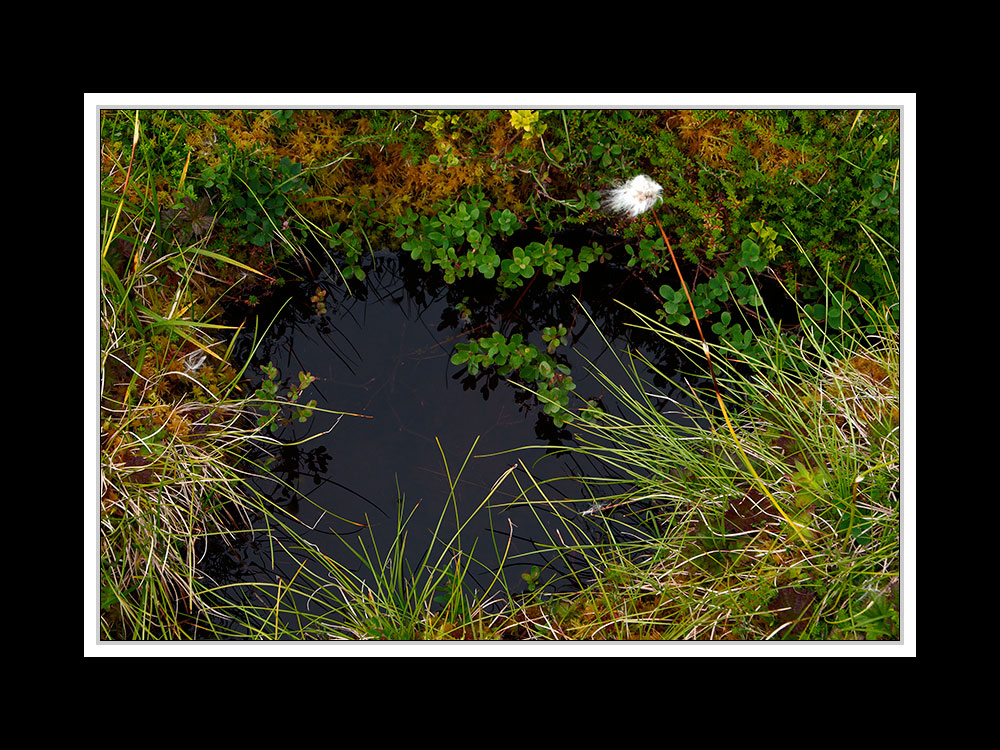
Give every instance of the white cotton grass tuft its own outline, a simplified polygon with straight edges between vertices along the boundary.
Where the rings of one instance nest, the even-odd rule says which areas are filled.
[[[632,178],[626,182],[604,192],[604,207],[612,212],[626,214],[632,217],[636,217],[653,207],[660,198],[663,189],[661,185],[654,181],[643,173]]]

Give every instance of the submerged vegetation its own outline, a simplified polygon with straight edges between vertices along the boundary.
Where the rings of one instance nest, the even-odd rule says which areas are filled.
[[[103,640],[215,638],[282,639],[857,639],[900,639],[899,110],[334,110],[104,111],[100,113],[100,629]],[[281,373],[269,363],[259,387],[248,388],[247,362],[234,361],[238,336],[258,340],[267,326],[260,303],[278,297],[290,281],[315,278],[325,270],[344,285],[363,283],[381,248],[395,249],[445,285],[473,279],[517,305],[528,295],[564,290],[580,297],[579,315],[604,266],[625,269],[644,291],[644,300],[618,299],[633,325],[686,351],[685,381],[717,387],[687,386],[686,427],[664,417],[664,393],[641,372],[673,377],[627,351],[615,376],[595,370],[609,394],[600,405],[580,398],[560,350],[570,344],[571,320],[551,319],[536,329],[493,328],[476,317],[476,299],[455,302],[455,318],[468,323],[450,361],[473,379],[485,373],[511,380],[532,394],[556,427],[572,430],[575,450],[629,479],[627,490],[597,477],[578,477],[580,498],[551,498],[524,458],[493,487],[515,485],[523,503],[560,514],[562,532],[550,540],[553,553],[573,560],[573,593],[556,595],[532,567],[520,577],[526,590],[514,593],[500,575],[485,591],[470,594],[462,581],[477,562],[456,533],[412,571],[405,564],[406,512],[400,503],[397,544],[385,551],[360,542],[354,551],[373,577],[366,583],[297,538],[281,513],[246,480],[268,474],[267,455],[281,448],[272,428],[288,419],[308,424],[316,409],[310,372]],[[221,585],[202,563],[256,525],[277,531],[268,541],[303,560],[292,576],[267,584]],[[325,314],[325,291],[318,286],[309,303]],[[649,182],[621,184],[639,173]]]

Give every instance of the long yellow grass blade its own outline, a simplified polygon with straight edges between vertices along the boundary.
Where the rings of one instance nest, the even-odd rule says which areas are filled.
[[[139,113],[136,109],[135,117],[133,141],[132,150],[129,164],[122,190],[122,197],[117,208],[115,216],[110,233],[108,234],[107,241],[102,251],[102,258],[105,257],[114,235],[124,202],[127,189],[130,178],[135,155],[136,148],[139,140]]]
[[[243,263],[228,257],[203,248],[191,247],[190,251],[237,267],[271,281],[275,281],[272,277],[261,271]]]

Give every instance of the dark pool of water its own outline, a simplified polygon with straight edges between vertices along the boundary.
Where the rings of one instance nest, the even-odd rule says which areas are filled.
[[[542,510],[539,517],[524,505],[513,476],[503,481],[486,509],[479,508],[495,483],[514,464],[523,461],[551,500],[579,499],[578,511],[589,506],[574,475],[608,476],[608,469],[554,449],[573,442],[571,427],[556,428],[529,394],[486,371],[475,378],[450,361],[455,343],[467,339],[469,328],[479,327],[475,335],[519,332],[542,349],[541,327],[560,322],[572,331],[570,345],[559,349],[572,368],[577,394],[615,408],[601,382],[587,373],[585,357],[612,377],[625,379],[612,351],[636,346],[669,373],[680,367],[680,357],[662,342],[629,328],[635,317],[612,299],[649,309],[648,291],[623,268],[601,268],[576,287],[546,290],[542,280],[503,299],[496,299],[488,283],[443,284],[401,256],[387,252],[375,256],[364,284],[345,285],[328,274],[290,290],[291,298],[257,348],[248,372],[255,388],[262,364],[274,363],[284,381],[295,381],[300,370],[317,377],[301,400],[316,399],[318,408],[357,414],[338,418],[318,411],[308,423],[288,425],[275,435],[285,444],[273,450],[272,468],[283,484],[261,481],[258,488],[285,508],[297,532],[327,555],[365,576],[364,567],[347,548],[375,550],[383,559],[396,539],[399,510],[407,517],[406,558],[416,566],[430,548],[435,557],[456,530],[456,518],[465,523],[456,545],[476,558],[468,584],[484,590],[505,555],[504,574],[512,591],[526,588],[520,574],[537,564],[543,573],[538,583],[568,586],[566,562],[545,548],[567,532],[565,523]],[[267,545],[259,539],[241,550],[243,577],[273,577]],[[645,373],[661,392],[684,401],[684,396],[661,378]],[[310,297],[318,287],[326,290],[326,312],[318,315]],[[515,473],[523,488],[532,482],[521,467]],[[279,574],[287,581],[295,566],[288,560]],[[472,314],[462,319],[456,303],[464,301]],[[597,323],[592,323],[577,301],[581,299]],[[535,490],[527,496],[534,502],[542,498]]]

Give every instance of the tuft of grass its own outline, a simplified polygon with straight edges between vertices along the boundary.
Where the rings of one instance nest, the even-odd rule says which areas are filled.
[[[900,631],[900,378],[898,317],[891,302],[863,304],[863,314],[832,332],[801,306],[799,326],[787,330],[766,315],[752,354],[720,342],[711,345],[716,377],[708,378],[704,339],[687,336],[633,310],[637,324],[684,350],[690,367],[684,383],[673,383],[689,398],[669,398],[640,372],[671,378],[633,352],[619,357],[626,381],[593,368],[604,385],[606,410],[586,404],[572,423],[578,442],[574,450],[606,469],[607,476],[578,477],[582,488],[574,513],[565,513],[567,527],[578,530],[573,540],[559,539],[563,550],[587,559],[592,580],[578,595],[542,598],[517,614],[521,637],[570,639],[811,640],[898,640]],[[711,383],[707,390],[689,383]]]
[[[407,512],[402,494],[397,507],[396,538],[387,550],[379,550],[374,538],[344,544],[361,565],[360,573],[350,570],[346,565],[323,554],[310,545],[303,545],[298,552],[311,563],[303,569],[302,608],[322,612],[298,633],[299,637],[328,640],[381,640],[404,641],[446,640],[493,640],[500,637],[496,615],[489,612],[511,596],[502,572],[502,563],[483,592],[468,584],[470,570],[486,569],[475,559],[475,548],[463,549],[461,536],[469,521],[487,506],[494,494],[515,470],[513,466],[500,476],[486,495],[464,520],[459,515],[455,488],[467,462],[473,454],[477,438],[454,476],[442,449],[441,454],[450,489],[427,548],[415,563],[407,548],[407,529],[416,507]],[[447,517],[454,512],[454,526]],[[506,550],[502,555],[502,562],[507,560]]]
[[[255,495],[246,481],[253,467],[246,458],[273,441],[260,430],[260,415],[275,412],[258,398],[240,392],[243,369],[231,365],[233,343],[244,327],[221,324],[218,302],[233,286],[222,279],[220,269],[235,269],[237,277],[267,277],[248,265],[207,248],[209,233],[194,243],[164,239],[156,201],[131,200],[128,196],[154,195],[164,177],[134,164],[140,133],[137,113],[127,176],[112,216],[106,218],[100,254],[100,481],[99,520],[100,633],[103,640],[152,640],[226,636],[276,622],[284,592],[260,588],[261,609],[233,609],[220,588],[200,568],[211,547],[223,548],[252,527],[254,519],[272,515],[267,500]]]
[[[190,320],[184,310],[182,284],[171,301],[164,297],[154,279],[167,267],[157,259],[146,259],[138,253],[122,279],[107,262],[102,263],[101,439],[100,563],[101,585],[101,631],[103,639],[149,639],[189,637],[185,620],[205,608],[197,567],[211,537],[224,542],[249,524],[250,510],[241,489],[243,478],[236,468],[257,435],[255,404],[235,392],[237,372],[229,366],[214,337],[228,328]]]

